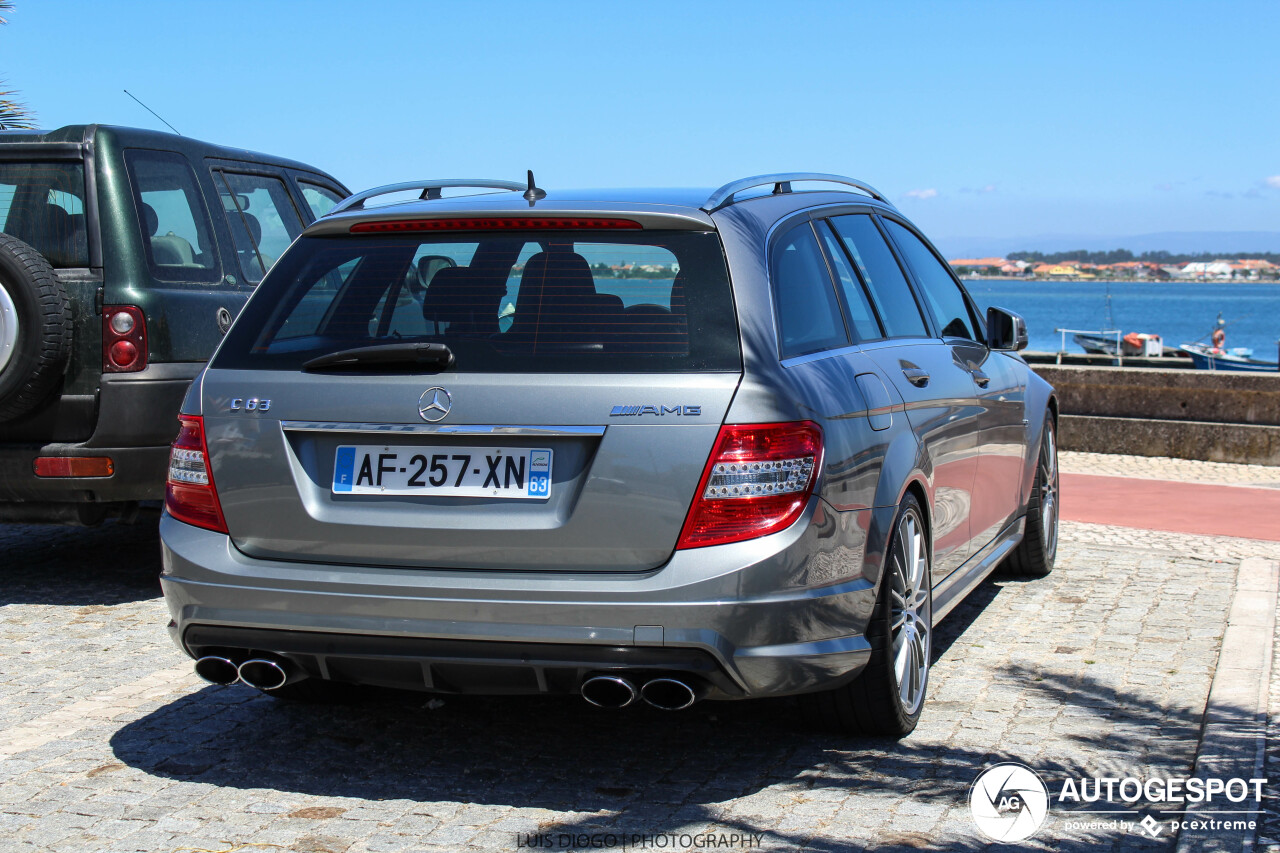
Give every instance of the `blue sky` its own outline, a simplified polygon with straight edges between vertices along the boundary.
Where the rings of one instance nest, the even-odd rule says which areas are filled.
[[[166,2],[18,0],[7,27],[0,28],[0,77],[17,89],[45,127],[90,121],[162,128],[158,121],[121,92],[127,88],[188,136],[291,156],[326,168],[354,189],[415,178],[455,176],[518,178],[531,167],[544,187],[714,185],[761,172],[801,170],[853,174],[879,187],[943,246],[961,237],[1116,236],[1168,231],[1280,231],[1280,71],[1272,48],[1280,25],[1280,3],[1074,2],[562,2]]]

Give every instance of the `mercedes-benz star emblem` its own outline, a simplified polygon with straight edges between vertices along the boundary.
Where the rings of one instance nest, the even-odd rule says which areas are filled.
[[[427,389],[420,397],[418,410],[421,417],[428,422],[438,422],[447,416],[451,408],[451,396],[447,390],[438,386]]]

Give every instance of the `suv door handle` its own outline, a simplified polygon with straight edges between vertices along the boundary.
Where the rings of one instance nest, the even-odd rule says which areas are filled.
[[[976,384],[981,388],[986,388],[990,382],[990,377],[978,368],[970,371]]]
[[[922,369],[914,367],[904,367],[902,370],[904,375],[913,386],[924,388],[928,383],[930,378],[929,373]]]

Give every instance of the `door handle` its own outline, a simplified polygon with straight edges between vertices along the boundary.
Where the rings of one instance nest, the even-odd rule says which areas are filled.
[[[990,377],[979,369],[975,369],[970,371],[976,384],[981,388],[986,388],[990,382]]]
[[[904,375],[910,383],[916,387],[922,388],[927,386],[930,376],[925,370],[913,367],[904,367],[902,370]]]

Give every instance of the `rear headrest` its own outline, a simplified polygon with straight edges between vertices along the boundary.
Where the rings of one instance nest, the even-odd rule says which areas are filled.
[[[141,209],[144,231],[147,236],[155,236],[158,229],[158,216],[152,206],[145,202],[141,202]]]
[[[245,212],[240,215],[242,215],[255,245],[261,246],[262,228],[258,218],[251,213]]]
[[[544,302],[563,302],[578,298],[595,296],[597,292],[589,264],[583,256],[573,252],[555,251],[539,253],[530,258],[523,271],[516,306],[516,321],[538,315]]]

